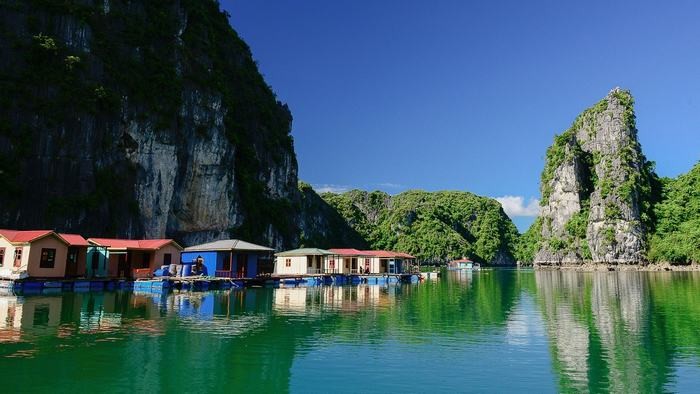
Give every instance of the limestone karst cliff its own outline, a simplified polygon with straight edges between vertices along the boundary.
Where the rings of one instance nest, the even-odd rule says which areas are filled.
[[[605,98],[578,116],[571,128],[555,138],[555,142],[547,151],[546,162],[541,181],[541,214],[536,225],[540,226],[539,247],[534,259],[535,265],[558,265],[577,264],[587,261],[598,263],[624,264],[644,262],[646,258],[647,235],[653,225],[653,196],[657,180],[651,164],[642,153],[637,134],[632,95],[628,92],[615,87]]]
[[[296,245],[298,238],[298,210],[297,165],[290,131],[292,118],[287,106],[280,103],[262,78],[246,44],[235,33],[217,2],[209,0],[137,1],[84,0],[65,2],[35,0],[0,2],[0,198],[0,226],[18,228],[54,228],[93,236],[174,237],[189,244],[233,235],[279,247]]]

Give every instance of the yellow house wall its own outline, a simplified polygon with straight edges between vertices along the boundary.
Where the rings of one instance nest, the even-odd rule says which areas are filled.
[[[67,253],[67,245],[52,236],[48,236],[31,243],[30,247],[26,248],[23,254],[23,266],[24,268],[25,252],[27,257],[26,266],[27,271],[30,277],[37,277],[56,278],[65,276]],[[43,248],[56,249],[54,265],[54,268],[40,268],[41,253]]]
[[[154,257],[150,263],[150,268],[153,270],[160,268],[163,264],[164,260],[164,255],[170,252],[171,256],[171,264],[180,264],[180,256],[181,250],[172,244],[168,244],[155,252]]]
[[[307,264],[307,256],[281,256],[276,258],[275,263],[275,274],[284,275],[293,275],[306,274]],[[286,267],[286,260],[290,258],[291,262],[290,267]]]

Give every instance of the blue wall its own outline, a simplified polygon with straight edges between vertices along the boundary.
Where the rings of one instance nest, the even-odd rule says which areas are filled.
[[[196,260],[200,255],[203,259],[203,263],[207,270],[207,276],[214,276],[217,266],[217,252],[211,251],[193,251],[191,252],[181,252],[181,262],[186,263],[190,263]]]
[[[200,255],[204,261],[204,265],[207,269],[207,274],[210,276],[214,276],[217,270],[222,270],[224,259],[230,255],[229,251],[189,251],[181,253],[181,262],[186,262],[188,263],[193,261]],[[258,254],[254,253],[241,253],[243,254],[247,254],[248,260],[246,267],[245,274],[246,277],[255,277],[258,273]],[[238,268],[239,264],[238,259],[239,253],[233,252],[234,260],[231,269],[234,273],[238,272]]]

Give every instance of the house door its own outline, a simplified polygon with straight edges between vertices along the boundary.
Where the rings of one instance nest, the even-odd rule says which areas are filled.
[[[90,278],[98,276],[100,276],[99,273],[100,253],[95,250],[96,251],[93,251],[91,255],[90,264],[88,270],[88,275],[86,275]]]
[[[68,250],[67,256],[65,276],[68,277],[73,277],[77,276],[77,272],[78,256],[79,249],[71,246]]]
[[[129,278],[131,277],[131,269],[129,259],[127,258],[127,254],[120,254],[122,255],[118,255],[118,270],[117,275],[118,277]]]
[[[237,257],[237,277],[241,278],[245,277],[246,273],[247,261],[247,255],[245,254],[239,254]]]

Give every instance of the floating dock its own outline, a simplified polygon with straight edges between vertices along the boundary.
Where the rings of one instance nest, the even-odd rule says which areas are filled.
[[[416,283],[420,280],[420,274],[319,274],[315,275],[300,275],[270,276],[251,278],[230,278],[197,276],[183,277],[159,277],[148,279],[118,279],[98,278],[86,279],[82,278],[74,279],[24,279],[18,280],[0,279],[0,292],[7,292],[29,294],[51,293],[64,291],[85,292],[91,292],[121,290],[132,290],[138,292],[166,292],[174,289],[181,290],[201,291],[251,287],[285,287],[342,285]]]

